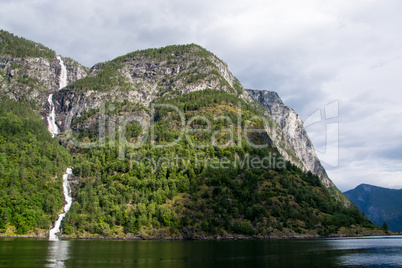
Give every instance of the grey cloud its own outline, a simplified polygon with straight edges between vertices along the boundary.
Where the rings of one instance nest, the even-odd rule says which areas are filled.
[[[402,144],[401,142],[393,141],[396,143],[392,145],[393,146],[382,148],[380,148],[376,153],[375,151],[375,156],[383,159],[398,160],[402,160]]]

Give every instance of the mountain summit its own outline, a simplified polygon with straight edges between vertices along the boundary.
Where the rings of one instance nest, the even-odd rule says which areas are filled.
[[[53,51],[33,42],[1,31],[0,99],[10,108],[15,101],[23,112],[2,113],[3,124],[10,130],[2,141],[2,171],[0,232],[43,231],[57,212],[45,197],[49,187],[61,186],[62,169],[51,168],[43,172],[44,182],[28,179],[25,174],[35,177],[35,170],[52,165],[37,159],[53,159],[53,163],[72,166],[74,176],[71,208],[62,223],[62,234],[71,237],[172,238],[179,239],[230,238],[242,236],[274,237],[281,236],[313,236],[335,234],[346,228],[354,228],[353,233],[374,228],[356,207],[350,205],[331,182],[314,154],[312,145],[294,111],[286,107],[274,93],[247,91],[233,75],[226,64],[214,55],[198,45],[179,45],[133,52],[115,59],[86,68],[69,58],[59,56]],[[42,121],[41,130],[46,126],[53,133],[39,139],[45,143],[52,143],[52,150],[41,150],[35,153],[24,143],[21,156],[15,157],[15,140],[12,133],[20,133],[28,141],[35,141],[34,132],[22,130],[36,127],[23,120],[26,113]],[[23,196],[26,189],[42,191],[41,197],[34,195],[37,205],[33,208],[20,197],[15,201],[7,196]],[[53,191],[50,198],[60,203],[63,191]],[[25,208],[31,209],[37,215],[32,218]],[[25,162],[22,155],[29,155],[31,160]],[[11,193],[7,187],[18,184]],[[61,158],[67,150],[70,156]],[[298,130],[290,134],[290,128]]]

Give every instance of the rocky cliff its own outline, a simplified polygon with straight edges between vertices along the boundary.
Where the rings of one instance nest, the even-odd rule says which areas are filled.
[[[280,128],[282,132],[276,132],[285,134],[285,140],[289,142],[291,149],[288,144],[282,142],[283,145],[278,147],[282,155],[286,156],[289,151],[297,157],[288,159],[290,161],[299,167],[306,171],[310,171],[314,174],[319,176],[323,184],[330,189],[333,194],[347,206],[351,205],[350,201],[344,196],[330,179],[320,161],[315,153],[314,147],[304,128],[304,124],[302,120],[295,111],[284,104],[277,93],[273,91],[259,90],[247,90],[251,97],[258,101],[269,113],[276,122]],[[271,137],[279,136],[272,133]]]
[[[302,120],[295,111],[284,104],[276,92],[263,90],[248,90],[249,94],[256,100],[262,104],[269,112],[272,117],[279,125],[286,137],[291,144],[297,157],[301,160],[304,170],[309,171],[319,176],[322,180],[323,184],[328,187],[335,186],[329,179],[324,169],[315,153],[314,147],[305,130]]]
[[[55,57],[51,60],[44,58],[16,58],[9,56],[0,54],[0,78],[2,94],[6,95],[10,98],[16,100],[23,98],[45,104],[47,97],[50,92],[57,91],[60,86],[60,82],[59,78],[61,73],[61,66],[59,60]],[[85,68],[71,60],[64,60],[67,71],[67,82],[71,83],[84,77],[87,75]]]
[[[46,119],[50,111],[48,99],[49,94],[53,94],[59,90],[61,86],[61,78],[62,66],[60,61],[56,57],[50,60],[42,57],[38,58],[16,58],[5,56],[0,54],[0,94],[4,95],[11,99],[18,100],[27,100],[36,104],[37,107],[41,107],[39,112],[42,114],[43,120],[47,123]],[[69,84],[77,80],[84,78],[87,74],[86,68],[80,65],[71,59],[60,57],[63,62],[67,74],[65,83]],[[56,117],[58,127],[62,126],[61,119]],[[60,106],[57,106],[56,113],[60,110]]]
[[[40,44],[34,42],[14,35],[0,29],[0,94],[14,100],[25,100],[34,104],[42,110],[40,111],[44,118],[49,112],[48,95],[59,90],[61,86],[61,81],[62,65],[64,65],[66,72],[65,83],[69,84],[87,76],[88,69],[72,59],[59,56],[56,56],[56,52]]]
[[[129,124],[133,119],[145,127],[149,126],[149,107],[151,102],[155,102],[163,98],[173,98],[185,94],[210,88],[238,96],[251,103],[254,101],[243,88],[240,83],[232,74],[226,64],[211,53],[195,44],[190,45],[172,46],[161,49],[151,49],[130,53],[108,62],[97,64],[90,69],[90,74],[85,78],[72,83],[67,87],[55,93],[53,98],[56,109],[56,122],[59,128],[63,131],[71,129],[78,131],[88,128],[95,130],[96,120],[89,118],[79,126],[71,125],[73,121],[89,111],[99,109],[101,104],[111,105],[117,105],[121,111],[119,115],[124,116]]]

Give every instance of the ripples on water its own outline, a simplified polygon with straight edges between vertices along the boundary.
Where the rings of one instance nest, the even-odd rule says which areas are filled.
[[[240,241],[113,241],[95,240],[51,241],[27,239],[0,239],[0,267],[98,267],[192,267],[298,267],[402,267],[402,237],[398,236],[387,237],[345,238],[294,240],[262,240]]]
[[[54,241],[50,243],[49,242],[48,250],[47,263],[46,267],[66,267],[65,262],[69,260],[72,256],[70,257],[69,247],[71,242],[69,241],[62,241],[58,240],[60,241]]]
[[[390,236],[392,237],[375,237],[352,239],[344,239],[328,241],[337,250],[344,252],[338,259],[339,266],[354,266],[352,265],[368,267],[402,267],[402,237],[398,236],[396,237]]]

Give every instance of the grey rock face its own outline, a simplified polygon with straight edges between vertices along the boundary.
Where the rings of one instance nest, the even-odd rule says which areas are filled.
[[[85,78],[88,74],[86,68],[82,66],[78,63],[68,58],[61,57],[67,70],[67,85],[72,83],[80,79]],[[59,69],[58,76],[60,76],[60,73],[61,69]]]
[[[215,57],[211,56],[207,59],[214,64],[212,65],[205,64],[205,59],[196,55],[188,54],[175,56],[174,61],[160,60],[156,60],[139,56],[125,61],[124,66],[119,71],[133,89],[130,100],[142,103],[146,106],[154,99],[166,96],[173,93],[180,95],[210,88],[227,92],[232,92],[234,84],[238,82],[231,73],[226,64]],[[100,69],[99,66],[94,66],[93,75]],[[193,74],[194,81],[190,81],[191,75],[189,74]],[[222,83],[223,80],[228,83]],[[199,77],[195,78],[196,74]]]
[[[304,128],[302,120],[295,111],[284,104],[276,92],[261,90],[248,90],[249,94],[256,100],[262,104],[269,112],[272,117],[279,125],[286,138],[292,146],[295,154],[302,163],[305,170],[310,171],[314,174],[318,175],[321,179],[323,184],[328,187],[335,186],[327,176],[326,172],[315,153],[313,145]],[[294,162],[291,158],[290,162]]]
[[[57,91],[59,88],[59,78],[61,71],[61,67],[58,60],[55,58],[51,61],[45,58],[27,58],[23,59],[0,55],[0,70],[4,75],[8,83],[18,83],[23,86],[26,85],[26,90],[35,89],[45,91]],[[67,70],[67,79],[68,83],[71,83],[86,76],[87,74],[84,67],[70,60],[66,60],[63,57]],[[36,85],[33,85],[35,81]]]
[[[234,87],[240,88],[244,95],[243,98],[250,101],[254,101],[243,89],[238,81],[229,70],[227,64],[212,55],[202,57],[195,52],[202,49],[195,46],[191,48],[195,53],[187,53],[176,55],[170,60],[135,55],[131,57],[127,57],[118,63],[118,71],[116,75],[123,79],[125,83],[123,87],[115,86],[112,90],[96,89],[89,88],[84,90],[77,89],[73,86],[55,93],[53,98],[56,109],[56,124],[62,132],[77,127],[81,129],[87,128],[96,123],[87,121],[82,126],[71,126],[72,121],[91,109],[97,109],[103,104],[130,102],[130,106],[138,106],[138,112],[131,115],[127,113],[122,114],[128,123],[134,120],[146,128],[149,124],[149,114],[143,110],[148,108],[151,102],[160,98],[185,94],[210,88],[227,92],[231,94],[236,94]],[[92,67],[89,76],[96,78],[109,63],[100,63]]]
[[[54,91],[58,89],[58,75],[60,66],[56,58],[52,61],[44,58],[31,58],[23,59],[0,55],[0,68],[3,78],[1,82],[1,94],[7,96],[11,99],[18,100],[22,98],[28,98],[29,100],[38,101],[38,103],[45,103],[46,101],[47,91]]]
[[[23,98],[36,102],[40,108],[41,106],[43,111],[42,113],[45,119],[49,109],[47,99],[49,94],[55,92],[59,89],[59,79],[61,72],[61,67],[59,62],[55,57],[52,61],[45,58],[25,58],[23,59],[0,55],[0,70],[1,74],[0,83],[0,94],[8,96],[10,99],[19,100]],[[67,69],[67,82],[71,83],[86,76],[87,74],[85,68],[73,61],[63,58]]]
[[[67,89],[62,89],[54,94],[53,97],[54,104],[56,108],[56,124],[62,132],[72,130],[78,132],[88,129],[94,132],[98,132],[99,127],[98,125],[100,117],[104,119],[105,115],[104,112],[112,107],[108,104],[115,102],[123,103],[125,100],[129,100],[130,92],[123,93],[121,92],[104,92],[88,91],[81,93],[77,93]],[[135,112],[127,112],[121,113],[116,117],[116,121],[123,119],[128,123],[137,122],[144,128],[149,127],[149,115],[141,109]],[[73,121],[89,111],[90,110],[94,110],[95,114],[78,124],[72,125]],[[138,103],[130,103],[130,106],[141,105]]]

